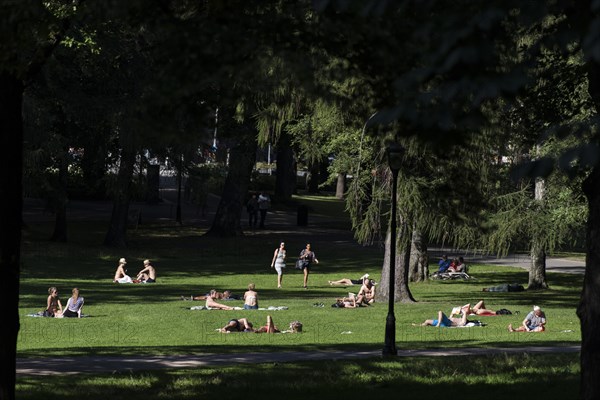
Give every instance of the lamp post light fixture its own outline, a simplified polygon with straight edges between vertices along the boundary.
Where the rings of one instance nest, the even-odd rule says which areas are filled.
[[[391,143],[386,149],[389,167],[392,172],[392,195],[391,232],[390,257],[389,264],[389,275],[388,314],[386,319],[385,340],[385,344],[382,353],[384,356],[397,355],[397,351],[395,342],[396,332],[396,322],[394,312],[395,288],[396,231],[397,229],[396,219],[397,201],[397,183],[398,173],[401,167],[404,153],[404,149],[396,143]]]

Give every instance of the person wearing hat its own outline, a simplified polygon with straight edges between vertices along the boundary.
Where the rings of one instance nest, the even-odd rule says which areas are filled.
[[[523,321],[521,326],[514,328],[510,323],[508,327],[509,332],[542,332],[545,330],[546,318],[544,313],[539,306],[534,306],[533,309],[526,317]]]
[[[125,267],[127,263],[125,258],[121,258],[119,261],[119,264],[115,273],[114,277],[113,282],[118,283],[132,283],[132,279],[126,274],[126,270]]]

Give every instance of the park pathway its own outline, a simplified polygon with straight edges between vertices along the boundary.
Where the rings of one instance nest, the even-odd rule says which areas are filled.
[[[382,357],[381,350],[366,350],[364,351],[322,351],[300,352],[252,353],[184,355],[125,357],[103,356],[65,357],[33,358],[18,359],[16,371],[18,376],[36,376],[69,375],[83,373],[111,373],[163,369],[185,369],[255,363],[285,363],[299,361],[345,360],[375,358]],[[526,354],[575,353],[580,351],[580,346],[548,347],[486,348],[399,350],[398,357],[428,357],[451,356],[467,356],[501,354]]]

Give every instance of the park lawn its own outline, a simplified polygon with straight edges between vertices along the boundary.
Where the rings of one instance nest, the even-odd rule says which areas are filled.
[[[123,399],[132,400],[152,398],[178,399],[229,398],[234,393],[249,399],[282,398],[289,399],[323,398],[330,399],[369,398],[397,398],[426,400],[444,398],[503,400],[509,398],[521,398],[535,386],[536,397],[548,400],[572,399],[577,397],[579,382],[579,362],[577,354],[548,354],[544,355],[500,355],[461,357],[401,357],[393,359],[373,359],[341,361],[298,362],[281,365],[276,363],[210,368],[130,372],[92,375],[40,377],[18,377],[17,396],[21,400],[36,399]]]
[[[341,235],[334,230],[315,233],[309,237],[321,262],[310,276],[308,291],[302,288],[302,274],[292,268],[294,250],[300,251],[307,240],[306,234],[290,231],[249,235],[232,239],[221,239],[202,236],[202,231],[192,227],[181,227],[171,224],[147,224],[130,234],[130,247],[124,251],[99,247],[105,227],[102,222],[72,222],[70,229],[72,241],[66,245],[41,240],[49,235],[52,226],[41,224],[29,227],[24,235],[21,287],[21,330],[18,343],[19,357],[82,355],[188,354],[202,352],[237,352],[330,349],[381,348],[388,305],[381,304],[359,309],[332,309],[335,298],[357,291],[358,287],[331,287],[326,281],[346,277],[355,279],[367,271],[375,279],[379,279],[383,252],[381,248],[360,246],[351,241],[351,235]],[[395,309],[398,347],[408,349],[442,347],[507,346],[580,344],[579,322],[575,313],[583,278],[579,275],[548,273],[551,290],[539,292],[504,293],[482,293],[483,287],[512,282],[527,284],[527,272],[519,268],[472,265],[469,272],[475,279],[468,281],[433,281],[411,284],[412,293],[419,302],[412,304],[397,304]],[[183,301],[179,297],[202,294],[213,288],[221,290],[229,289],[241,295],[250,281],[256,284],[261,307],[286,306],[289,310],[271,311],[222,311],[190,310],[190,306],[204,303]],[[485,327],[440,329],[412,325],[436,316],[439,309],[448,313],[453,306],[483,299],[489,308],[519,311],[519,315],[476,318],[485,323]],[[71,287],[78,287],[86,300],[84,311],[90,317],[78,320],[35,318],[26,316],[44,309],[48,286],[57,286],[65,306]],[[302,335],[273,335],[221,334],[215,331],[231,318],[245,317],[258,326],[264,323],[270,313],[279,327],[286,328],[289,321],[298,320],[305,326]],[[151,258],[158,272],[158,283],[149,285],[120,285],[111,283],[118,257],[127,257],[130,275],[141,269],[142,259]],[[510,334],[507,330],[508,323],[519,324],[534,304],[542,306],[549,318],[548,331],[542,334]],[[270,266],[273,250],[281,239],[286,241],[291,261],[281,289],[276,289],[276,277]],[[230,305],[241,306],[242,301],[229,301]]]

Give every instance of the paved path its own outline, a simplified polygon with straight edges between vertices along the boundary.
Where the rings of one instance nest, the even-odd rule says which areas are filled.
[[[38,358],[18,359],[16,373],[20,376],[37,376],[64,375],[84,373],[108,373],[141,370],[152,370],[168,368],[197,368],[252,363],[282,363],[300,361],[344,360],[381,357],[381,350],[370,350],[366,351],[327,351],[260,353],[226,354],[179,355],[169,356],[117,357],[99,356]],[[453,349],[399,350],[398,357],[405,357],[469,356],[474,355],[509,354],[575,353],[580,351],[580,346],[569,346],[567,347],[532,347],[510,348],[475,348]]]

